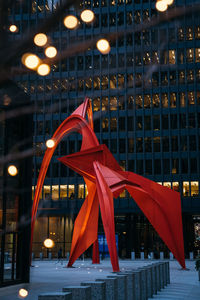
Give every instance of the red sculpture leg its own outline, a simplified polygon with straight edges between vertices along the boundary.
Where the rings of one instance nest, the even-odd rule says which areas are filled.
[[[99,205],[96,190],[95,184],[88,181],[86,181],[88,189],[88,195],[83,204],[75,221],[73,234],[72,243],[68,267],[72,266],[76,259],[83,253],[96,241],[97,237],[98,225],[99,209]]]
[[[109,252],[112,266],[114,272],[118,272],[119,270],[118,258],[116,244],[115,235],[114,214],[113,197],[112,193],[107,184],[101,172],[101,168],[99,163],[97,161],[93,163],[95,172],[96,174],[96,183],[99,201],[100,205],[101,215],[108,247]]]
[[[98,264],[100,263],[99,252],[99,247],[98,238],[97,238],[93,245],[93,250],[92,263],[94,264]]]
[[[180,194],[168,188],[162,186],[156,183],[135,174],[128,172],[128,181],[136,182],[141,184],[141,188],[134,187],[127,185],[127,189],[131,195],[150,222],[157,232],[161,238],[171,251],[179,262],[182,267],[185,268],[184,247],[183,239],[182,222],[181,207]],[[142,178],[142,181],[139,180]]]

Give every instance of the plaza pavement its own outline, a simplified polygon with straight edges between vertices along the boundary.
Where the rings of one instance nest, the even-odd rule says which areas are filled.
[[[64,264],[58,263],[54,260],[48,261],[33,261],[34,267],[31,268],[30,284],[23,284],[2,288],[0,288],[0,300],[19,300],[18,293],[20,288],[24,288],[28,290],[29,294],[25,299],[30,300],[38,300],[38,294],[46,292],[51,292],[61,291],[63,287],[71,285],[78,285],[83,281],[90,280],[94,280],[98,278],[102,278],[110,274],[112,271],[110,260],[108,259],[102,261],[100,265],[92,265],[91,260],[87,260],[83,261],[79,260],[74,264],[74,268],[64,268],[66,261]],[[176,261],[170,261],[170,268],[171,284],[153,297],[153,299],[160,300],[200,300],[200,281],[198,281],[198,276],[197,271],[195,271],[195,261],[186,261],[186,267],[190,270],[182,271],[179,265]],[[137,260],[133,261],[129,260],[120,260],[119,262],[121,271],[126,271],[131,269],[135,269],[154,262],[154,260]]]

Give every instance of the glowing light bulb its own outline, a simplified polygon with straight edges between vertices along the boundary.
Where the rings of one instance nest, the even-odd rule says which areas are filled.
[[[175,0],[161,0],[164,2],[168,5],[172,5],[174,1]]]
[[[36,45],[41,47],[42,46],[46,45],[46,44],[48,40],[47,36],[43,33],[38,33],[40,34],[36,34],[34,38],[34,42]]]
[[[28,296],[28,291],[25,289],[20,289],[19,292],[19,296],[20,298],[24,298]]]
[[[75,16],[71,15],[69,15],[65,17],[64,22],[65,27],[69,28],[67,29],[72,29],[76,28],[78,24],[78,20]]]
[[[47,64],[41,64],[37,69],[37,73],[42,76],[45,76],[49,74],[50,72],[50,66]]]
[[[32,69],[36,69],[38,66],[40,62],[40,60],[38,56],[34,54],[30,53],[27,53],[23,55],[22,58],[22,62],[27,68]]]
[[[54,241],[50,239],[46,239],[44,242],[44,246],[47,248],[53,248],[55,244],[54,245]]]
[[[156,9],[161,12],[163,12],[167,10],[168,6],[166,2],[162,0],[160,0],[156,2]]]
[[[11,165],[8,167],[8,171],[9,175],[14,176],[16,176],[18,172],[18,170],[16,166],[15,165]]]
[[[45,55],[50,58],[52,58],[56,56],[57,54],[57,49],[55,47],[51,46],[45,49]]]
[[[11,26],[10,24],[9,30],[12,32],[17,32],[18,28],[16,25],[12,24]]]
[[[81,14],[80,16],[83,22],[84,21],[85,23],[89,23],[93,21],[94,19],[94,15],[93,11],[89,10],[84,10]]]
[[[55,145],[55,141],[52,139],[50,139],[46,141],[46,144],[47,148],[53,148]]]
[[[103,54],[108,54],[110,51],[110,46],[109,42],[105,39],[100,39],[97,43],[96,45],[99,51]]]

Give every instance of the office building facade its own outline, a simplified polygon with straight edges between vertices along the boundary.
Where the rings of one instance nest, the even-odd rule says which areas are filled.
[[[155,1],[145,0],[86,0],[80,2],[79,9],[66,12],[78,15],[85,8],[92,9],[95,14],[95,20],[91,25],[80,23],[76,30],[67,30],[61,21],[50,35],[52,44],[60,51],[73,44],[87,41],[99,34],[114,33],[124,30],[124,35],[111,43],[111,52],[104,56],[95,48],[64,59],[51,67],[51,73],[44,78],[34,74],[24,75],[15,79],[31,97],[32,102],[37,106],[37,111],[34,115],[34,145],[36,152],[33,162],[33,196],[45,148],[45,142],[53,133],[61,122],[73,112],[86,96],[92,99],[95,132],[100,142],[106,144],[123,168],[149,178],[181,193],[186,257],[190,251],[200,251],[200,196],[199,192],[200,156],[200,88],[200,18],[198,14],[193,14],[134,33],[125,34],[127,30],[152,19],[161,14],[155,8]],[[56,245],[51,251],[54,257],[61,246],[64,254],[69,251],[74,220],[82,204],[87,192],[82,178],[57,161],[58,157],[79,151],[81,143],[81,136],[75,134],[63,140],[58,147],[53,157],[44,183],[35,230],[33,252],[37,257],[42,253],[47,257],[49,250],[44,249],[43,242],[46,237],[52,238]],[[128,193],[124,192],[115,202],[115,221],[119,244],[119,257],[129,257],[132,250],[137,254],[142,250],[146,253],[153,250],[164,251],[167,258],[168,251]],[[19,28],[16,38],[28,27],[36,25],[56,9],[58,1],[39,1],[27,1],[26,5],[20,4],[13,9],[14,18]],[[198,1],[176,0],[170,9],[194,5]],[[43,49],[35,47],[35,52],[43,57]],[[103,232],[100,224],[99,232]]]

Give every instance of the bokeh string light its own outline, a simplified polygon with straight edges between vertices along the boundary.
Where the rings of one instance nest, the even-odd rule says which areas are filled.
[[[20,289],[18,294],[19,296],[19,298],[26,298],[28,295],[28,291],[27,290],[22,288],[23,289]]]
[[[110,51],[111,50],[109,42],[105,39],[102,39],[98,40],[98,41],[96,45],[98,50],[103,54],[108,54]]]
[[[9,28],[10,32],[12,32],[13,33],[18,31],[18,27],[14,24],[12,24],[12,26],[11,24]]]
[[[63,22],[64,22],[64,26],[69,29],[75,29],[78,25],[78,20],[75,16],[71,15],[67,15],[69,16],[66,16]]]
[[[55,245],[54,241],[48,238],[48,240],[47,238],[44,242],[44,246],[49,249],[54,247]]]
[[[30,53],[27,53],[23,55],[22,58],[22,63],[28,68],[33,70],[37,68],[40,63],[40,60],[38,56],[34,54]]]
[[[46,141],[46,147],[49,148],[53,148],[55,145],[55,141],[52,139],[50,139]]]
[[[35,45],[39,46],[40,47],[44,46],[46,45],[48,40],[47,36],[43,33],[37,33],[39,34],[35,35],[34,40]]]
[[[94,19],[94,15],[93,11],[86,9],[88,10],[84,10],[81,14],[80,16],[82,21],[86,23],[91,23]]]
[[[8,172],[10,176],[16,176],[18,174],[18,170],[16,166],[14,165],[10,165],[8,168]]]
[[[57,50],[54,46],[50,46],[46,48],[45,51],[45,55],[50,58],[52,58],[56,56],[57,54]]]
[[[168,6],[172,5],[174,1],[175,0],[158,0],[156,3],[156,9],[161,12],[163,12],[167,10],[168,8]]]
[[[37,73],[41,76],[47,76],[50,72],[50,66],[48,64],[44,63],[42,63],[42,65],[41,63],[37,69]]]

